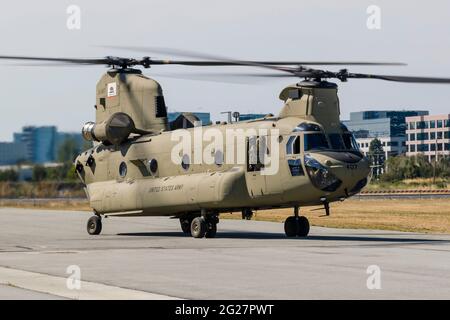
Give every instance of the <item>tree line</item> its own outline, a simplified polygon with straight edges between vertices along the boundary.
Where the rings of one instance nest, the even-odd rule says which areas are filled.
[[[442,157],[437,159],[437,161],[428,162],[428,157],[422,154],[410,157],[404,155],[400,155],[389,157],[386,161],[383,146],[380,140],[376,138],[371,141],[368,154],[373,170],[373,175],[376,180],[391,182],[399,181],[407,179],[424,178],[450,178],[450,157]]]

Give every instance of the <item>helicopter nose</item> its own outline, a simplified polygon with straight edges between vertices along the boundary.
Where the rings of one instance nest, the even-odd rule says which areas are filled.
[[[361,156],[349,155],[348,154],[341,157],[336,165],[330,167],[331,171],[343,181],[342,187],[346,195],[353,195],[359,192],[363,188],[365,187],[369,180],[368,178],[370,171],[370,167],[369,160],[361,154]]]
[[[314,179],[322,185],[327,182],[330,186],[325,189],[319,188],[323,190],[332,192],[337,191],[342,192],[344,196],[352,195],[359,192],[368,182],[368,176],[370,172],[370,168],[368,159],[358,152],[346,152],[324,151],[311,154],[305,156],[305,165],[308,172],[308,166],[319,168],[314,171],[310,170],[311,172],[310,177],[313,183],[319,185],[319,183],[314,183]],[[320,169],[324,173],[319,176]],[[315,172],[313,177],[312,172]]]

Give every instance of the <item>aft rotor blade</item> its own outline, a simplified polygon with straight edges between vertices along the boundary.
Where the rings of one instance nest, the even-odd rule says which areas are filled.
[[[438,83],[446,84],[450,84],[450,78],[423,77],[411,76],[406,76],[384,75],[362,74],[354,73],[349,73],[348,78],[365,79],[378,79],[382,80],[399,82],[414,83],[431,83],[440,84]]]

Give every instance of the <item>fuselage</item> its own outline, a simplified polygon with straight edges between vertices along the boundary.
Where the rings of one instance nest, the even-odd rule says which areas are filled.
[[[219,213],[247,208],[254,209],[315,205],[344,199],[358,192],[365,184],[370,170],[368,160],[359,152],[351,134],[341,125],[331,130],[310,119],[289,116],[281,118],[275,117],[231,124],[224,124],[162,132],[133,138],[118,146],[101,143],[79,155],[76,160],[80,177],[85,185],[91,206],[97,213],[111,215],[181,215],[203,209]],[[266,157],[270,159],[270,163],[251,162],[250,141],[258,139],[260,132],[265,132],[267,144]],[[181,133],[202,139],[200,143],[194,141],[188,153],[178,152],[183,163],[175,162],[173,152],[181,144],[175,137]],[[211,135],[221,135],[224,139],[222,145],[211,145]],[[227,133],[244,131],[245,138],[226,139]],[[213,161],[198,160],[199,146],[202,154],[210,153]]]

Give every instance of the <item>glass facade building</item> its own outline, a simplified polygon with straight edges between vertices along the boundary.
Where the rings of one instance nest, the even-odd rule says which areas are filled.
[[[425,155],[430,162],[441,157],[446,157],[450,156],[450,114],[445,114],[443,115],[434,115],[410,117],[406,118],[407,126],[407,155],[410,156],[421,154]]]
[[[54,161],[56,144],[56,138],[57,130],[55,126],[45,126],[39,127],[31,126],[27,126],[23,128],[22,133],[14,133],[14,142],[17,143],[23,144],[26,150],[26,160],[35,163],[43,163],[50,162]]]
[[[358,133],[362,133],[363,137],[380,137],[384,136],[399,137],[405,136],[406,132],[406,117],[419,116],[428,115],[428,111],[420,110],[408,111],[405,110],[401,111],[368,111],[354,112],[350,113],[350,120],[343,121],[346,126],[358,136]]]
[[[56,126],[27,126],[22,128],[22,132],[16,133],[13,134],[13,143],[8,143],[17,147],[17,160],[15,161],[8,160],[9,164],[14,164],[20,161],[27,161],[33,163],[41,164],[55,162],[57,159],[57,155],[59,148],[66,139],[73,139],[76,143],[78,148],[82,150],[85,143],[82,137],[81,133],[70,133],[58,132]],[[0,152],[0,163],[5,162],[7,158],[5,152]],[[3,149],[12,148],[5,143]]]
[[[413,116],[423,116],[428,115],[428,111],[420,110],[415,110],[409,111],[405,110],[399,111],[373,110],[369,111],[354,112],[350,113],[350,120],[342,121],[354,135],[362,152],[367,154],[369,151],[370,142],[377,137],[382,143],[386,158],[407,152],[406,143],[406,133],[407,127],[406,118]]]
[[[9,142],[0,142],[0,165],[11,165],[16,164],[19,162],[26,160],[26,150],[24,145],[19,143]]]

